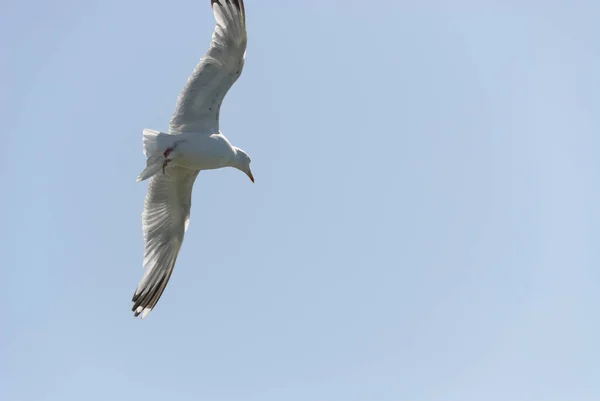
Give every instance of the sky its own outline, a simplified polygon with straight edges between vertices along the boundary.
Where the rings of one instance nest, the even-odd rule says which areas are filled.
[[[143,273],[141,215],[147,183],[135,183],[146,162],[142,150],[142,128],[166,130],[178,93],[209,44],[214,22],[208,0],[4,1],[0,5],[0,113],[3,147],[0,174],[5,186],[0,249],[4,262],[1,270],[0,399],[8,401],[132,400],[297,401],[588,401],[600,399],[599,187],[600,109],[599,2],[471,1],[246,1],[248,44],[244,73],[224,99],[220,128],[232,143],[250,153],[256,184],[235,169],[201,172],[195,184],[190,224],[174,273],[158,305],[146,320],[133,319],[130,299]]]

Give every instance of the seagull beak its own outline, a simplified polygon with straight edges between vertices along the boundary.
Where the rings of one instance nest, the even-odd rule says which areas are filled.
[[[252,172],[249,170],[247,173],[248,176],[253,183],[254,183],[254,178]]]

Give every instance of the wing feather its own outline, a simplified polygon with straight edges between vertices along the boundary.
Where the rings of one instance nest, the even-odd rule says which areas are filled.
[[[214,17],[217,23],[213,32],[211,45],[208,51],[199,62],[179,96],[175,110],[170,122],[169,132],[173,134],[184,132],[195,132],[213,134],[219,130],[219,114],[222,101],[229,90],[241,74],[244,63],[247,41],[244,4],[242,0],[211,0]]]
[[[145,201],[142,218],[145,247],[144,264],[145,272],[132,298],[133,305],[132,310],[135,316],[142,314],[143,319],[152,310],[160,298],[170,278],[189,222],[191,203],[192,187],[199,172],[179,167],[170,167],[166,174],[157,174],[151,179]]]

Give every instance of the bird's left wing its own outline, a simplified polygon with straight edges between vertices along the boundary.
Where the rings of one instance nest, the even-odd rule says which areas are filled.
[[[169,168],[168,174],[157,174],[151,179],[146,197],[142,219],[145,245],[144,265],[145,272],[133,296],[133,310],[135,317],[142,313],[142,319],[153,309],[161,296],[170,278],[189,222],[191,203],[192,188],[199,171],[174,166]]]
[[[219,113],[222,102],[226,94],[240,75],[243,69],[247,40],[244,5],[243,0],[211,0],[211,4],[217,24],[213,33],[211,45],[208,51],[196,67],[179,96],[176,107],[169,126],[169,133],[174,134],[185,132],[197,132],[211,134],[219,131]]]

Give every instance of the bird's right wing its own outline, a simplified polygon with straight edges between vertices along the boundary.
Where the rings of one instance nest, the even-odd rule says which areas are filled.
[[[157,174],[151,179],[145,201],[143,215],[142,215],[145,246],[144,262],[145,272],[134,294],[132,311],[136,317],[141,313],[143,319],[153,309],[163,292],[171,275],[189,222],[191,202],[192,187],[199,172],[175,166],[168,168],[168,174]]]
[[[196,132],[212,134],[219,130],[219,113],[222,101],[231,87],[241,74],[244,63],[247,41],[245,12],[243,0],[211,0],[211,4],[217,24],[213,33],[211,45],[208,51],[196,67],[179,96],[175,110],[170,122],[169,133],[174,134],[185,132]]]

